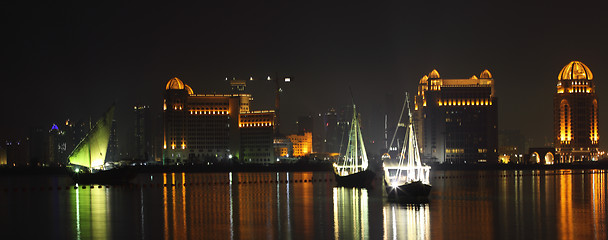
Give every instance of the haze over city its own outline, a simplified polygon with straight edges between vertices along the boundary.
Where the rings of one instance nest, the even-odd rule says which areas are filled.
[[[5,111],[0,121],[0,139],[10,141],[27,137],[29,128],[63,122],[67,119],[78,120],[99,117],[113,101],[117,104],[116,117],[120,140],[129,137],[133,104],[146,104],[160,114],[165,83],[172,77],[179,77],[198,93],[223,93],[230,89],[224,78],[255,79],[247,85],[254,98],[253,109],[270,109],[274,104],[273,85],[263,80],[267,75],[292,76],[292,82],[285,85],[282,97],[282,127],[293,132],[297,116],[321,113],[332,107],[340,107],[350,102],[349,86],[365,122],[370,140],[381,141],[383,132],[383,117],[387,94],[398,102],[394,106],[400,107],[404,92],[415,93],[418,80],[435,68],[444,78],[468,78],[487,69],[494,75],[498,104],[499,129],[517,129],[534,140],[532,146],[542,146],[552,141],[553,112],[552,101],[558,74],[562,67],[574,59],[585,63],[594,73],[601,110],[604,81],[607,74],[606,17],[598,6],[592,3],[568,4],[551,3],[501,4],[482,2],[429,3],[392,1],[362,4],[351,2],[312,4],[262,2],[176,4],[172,3],[123,3],[119,6],[103,3],[50,3],[46,4],[2,3],[3,26],[5,30],[2,59],[6,81],[0,93]],[[600,135],[608,136],[605,127],[600,129]],[[605,149],[606,141],[600,141],[601,148]]]

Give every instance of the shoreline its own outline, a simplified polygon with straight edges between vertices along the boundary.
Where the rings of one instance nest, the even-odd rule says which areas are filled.
[[[431,165],[432,170],[469,170],[473,171],[482,170],[551,170],[568,169],[572,170],[579,169],[608,169],[608,161],[598,161],[594,162],[581,162],[566,164],[554,164],[550,165],[534,164],[439,164]]]
[[[272,164],[268,165],[256,164],[226,164],[204,165],[147,165],[129,166],[116,168],[125,171],[131,171],[135,173],[158,173],[179,172],[194,173],[251,172],[333,172],[332,164],[328,162],[310,162],[308,163]],[[608,169],[608,161],[600,161],[596,162],[585,162],[569,164],[539,165],[541,164],[466,164],[457,165],[451,164],[439,164],[431,165],[432,170],[443,171],[484,171],[507,170],[553,170],[568,169],[572,170],[581,169]],[[0,176],[17,175],[68,175],[70,170],[66,167],[60,166],[38,167],[40,166],[20,166],[16,167],[0,166]]]
[[[117,170],[133,172],[138,174],[143,173],[172,173],[176,172],[197,173],[247,172],[302,172],[333,171],[333,166],[329,163],[320,162],[316,163],[307,163],[277,164],[266,165],[258,164],[229,164],[201,165],[147,165],[129,166],[113,168]],[[50,175],[54,174],[59,175],[69,175],[69,168],[62,166],[50,166],[46,167],[34,166],[24,166],[12,167],[2,166],[0,169],[0,176],[15,175]]]

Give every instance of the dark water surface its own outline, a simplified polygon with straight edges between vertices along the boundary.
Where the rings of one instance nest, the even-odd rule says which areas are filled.
[[[381,183],[373,190],[336,188],[332,173],[322,172],[287,173],[176,173],[140,175],[131,187],[80,186],[76,189],[71,185],[71,180],[62,176],[42,176],[28,177],[0,176],[0,239],[422,239],[607,239],[607,174],[605,170],[565,170],[529,171],[433,171],[431,175],[432,190],[430,203],[411,205],[387,202]]]

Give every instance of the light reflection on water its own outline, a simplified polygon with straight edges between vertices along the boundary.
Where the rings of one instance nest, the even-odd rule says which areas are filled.
[[[89,239],[91,235],[98,239],[108,239],[107,235],[111,230],[111,222],[109,222],[109,218],[112,214],[106,210],[111,209],[109,198],[111,194],[108,189],[100,188],[92,188],[85,186],[91,189],[74,189],[74,191],[70,192],[70,208],[74,210],[71,215],[71,221],[73,222],[75,239]]]
[[[383,239],[430,239],[430,223],[429,204],[388,204],[383,207],[384,226]]]
[[[311,239],[572,239],[607,239],[606,176],[605,170],[565,170],[529,171],[434,171],[431,177],[433,186],[430,203],[414,205],[387,202],[382,186],[371,190],[334,187],[333,174],[321,172],[283,173],[172,173],[139,176],[131,187],[107,187],[66,188],[70,181],[59,177],[38,177],[31,179],[16,177],[0,177],[0,225],[0,239],[29,238],[81,239]],[[36,231],[28,230],[37,225]]]

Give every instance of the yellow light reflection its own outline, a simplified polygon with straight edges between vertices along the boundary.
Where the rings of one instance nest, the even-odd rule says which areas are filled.
[[[572,179],[571,170],[563,170],[561,177],[560,175],[559,187],[560,191],[559,192],[558,207],[559,209],[557,218],[559,219],[557,228],[562,239],[574,239],[573,225],[572,186]]]
[[[108,219],[108,211],[111,207],[108,200],[110,196],[108,189],[100,188],[94,188],[92,186],[90,190],[91,216],[92,237],[99,239],[107,239],[108,230],[111,229],[110,222]]]
[[[591,180],[592,200],[591,212],[595,216],[592,216],[593,222],[592,226],[593,232],[598,233],[597,239],[607,239],[606,232],[600,230],[605,229],[605,222],[601,220],[605,217],[602,213],[606,213],[606,184],[605,180],[606,178],[606,174],[605,170],[594,170],[593,169],[594,173]]]
[[[337,239],[364,239],[369,238],[369,220],[368,216],[369,212],[368,201],[368,193],[367,189],[347,188],[333,188],[334,200],[334,237]],[[350,222],[345,222],[345,220],[350,220]]]
[[[183,171],[181,174],[181,186],[182,194],[181,199],[182,197],[182,204],[181,202],[182,208],[182,212],[181,216],[182,220],[182,233],[183,233],[182,237],[188,236],[187,235],[187,228],[186,215],[187,217],[186,210],[186,187],[183,185],[186,183],[185,178],[185,174]]]
[[[169,239],[169,230],[168,213],[168,209],[167,186],[167,173],[163,173],[163,213],[164,223],[163,227],[164,239],[167,240]]]

